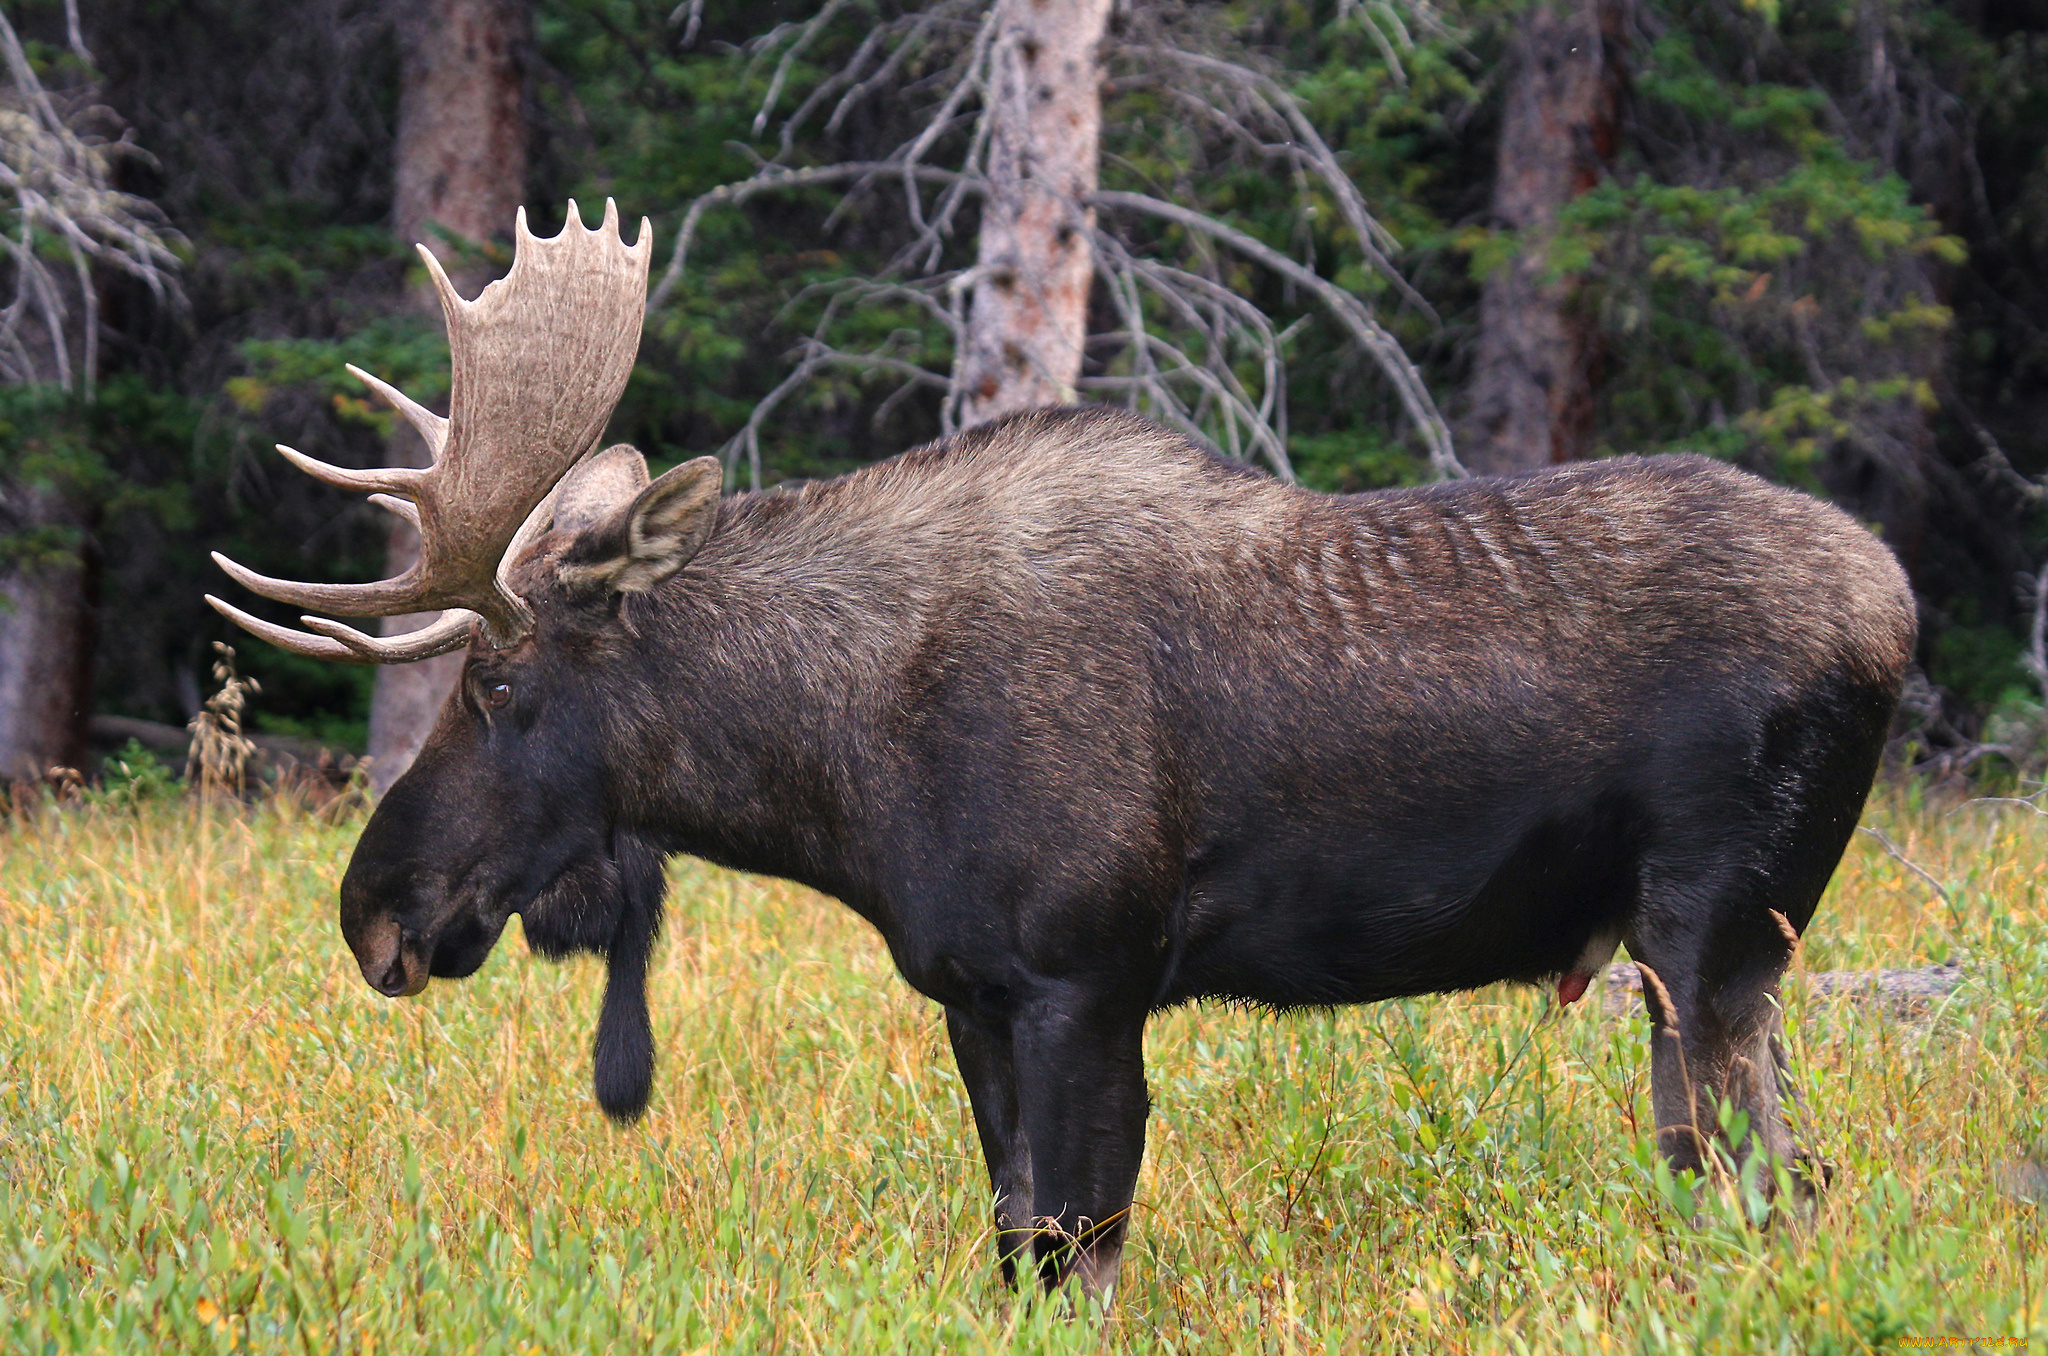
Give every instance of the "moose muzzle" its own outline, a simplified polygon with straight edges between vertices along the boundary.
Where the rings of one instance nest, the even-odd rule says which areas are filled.
[[[395,918],[387,915],[366,920],[360,926],[343,928],[367,984],[389,997],[409,997],[426,988],[430,977],[429,958]]]

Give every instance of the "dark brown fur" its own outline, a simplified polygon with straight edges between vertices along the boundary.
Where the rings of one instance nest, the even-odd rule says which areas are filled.
[[[380,988],[475,969],[512,911],[542,949],[606,951],[614,965],[598,1045],[599,1098],[615,1115],[638,1113],[652,1067],[639,975],[659,916],[661,857],[679,851],[815,885],[875,923],[909,983],[943,1004],[996,1188],[1005,1257],[1033,1251],[1045,1278],[1110,1284],[1144,1140],[1143,1022],[1150,1010],[1210,995],[1284,1007],[1355,1002],[1549,976],[1604,959],[1617,937],[1664,979],[1684,1052],[1660,1036],[1653,1066],[1660,1136],[1674,1163],[1698,1165],[1720,1096],[1748,1108],[1763,1148],[1789,1154],[1769,1048],[1786,945],[1770,911],[1803,928],[1855,824],[1914,640],[1913,600],[1887,549],[1838,510],[1702,458],[1627,459],[1358,497],[1325,497],[1247,474],[1130,415],[1098,409],[1029,413],[793,493],[733,496],[663,537],[659,483],[608,522],[539,540],[512,575],[538,630],[507,653],[474,648],[461,694],[367,829],[343,888],[343,926]],[[647,593],[600,585],[637,531],[654,579]]]

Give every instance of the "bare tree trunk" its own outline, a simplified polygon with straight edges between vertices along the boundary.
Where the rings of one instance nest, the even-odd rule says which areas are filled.
[[[1020,409],[1073,401],[1085,342],[1087,301],[1094,273],[1092,196],[1097,187],[1101,109],[1098,52],[1110,9],[1109,0],[999,0],[988,114],[990,188],[982,206],[977,269],[962,358],[963,424],[974,425]]]
[[[79,540],[73,553],[27,563],[0,579],[0,783],[41,780],[56,766],[77,767],[83,756],[91,703],[92,661],[96,640],[98,559],[89,525],[59,491],[34,487],[20,491],[3,527],[36,529],[73,528]]]
[[[402,60],[393,227],[404,243],[432,242],[432,227],[475,241],[507,238],[524,193],[527,146],[519,49],[526,39],[530,13],[524,0],[394,0]],[[380,794],[408,768],[462,671],[460,653],[378,670],[368,727],[372,790]],[[388,569],[393,575],[410,566],[420,549],[415,529],[399,521],[389,534]],[[408,427],[391,440],[392,465],[424,466],[426,447]],[[465,261],[448,270],[460,289],[472,297],[496,272]],[[415,630],[433,620],[429,614],[387,618],[381,629],[386,636]],[[431,288],[422,285],[406,298],[408,307],[438,315]]]
[[[1632,0],[1535,0],[1514,26],[1492,209],[1499,224],[1522,233],[1522,249],[1485,281],[1465,432],[1460,445],[1464,463],[1475,473],[1501,473],[1575,459],[1591,452],[1594,390],[1602,347],[1591,317],[1578,310],[1573,278],[1548,278],[1549,250],[1560,208],[1592,187],[1611,164],[1619,137],[1618,111],[1626,79],[1625,43]]]

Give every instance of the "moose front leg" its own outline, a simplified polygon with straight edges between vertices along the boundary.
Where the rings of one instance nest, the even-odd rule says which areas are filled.
[[[1022,1131],[1029,1148],[1035,1234],[1032,1244],[1041,1280],[1049,1290],[1077,1277],[1086,1293],[1106,1303],[1114,1287],[1143,1149],[1149,1103],[1143,1069],[1143,1012],[1109,1011],[1080,985],[1056,984],[1016,1009],[1010,1030]]]
[[[946,1008],[947,1029],[960,1073],[967,1089],[995,1197],[998,1258],[1006,1284],[1016,1285],[1016,1259],[1030,1250],[1033,1201],[1030,1155],[1021,1130],[1016,1079],[1008,1029],[985,1023],[963,1008]]]

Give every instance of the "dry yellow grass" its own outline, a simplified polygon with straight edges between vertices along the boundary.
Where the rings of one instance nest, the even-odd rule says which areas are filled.
[[[991,1276],[983,1173],[937,1009],[899,982],[876,938],[845,909],[798,888],[680,862],[650,986],[660,1063],[648,1118],[622,1131],[597,1113],[587,1086],[600,968],[530,959],[514,929],[479,976],[394,1004],[363,986],[332,922],[334,892],[360,821],[330,824],[288,804],[205,811],[186,801],[42,809],[0,825],[0,1326],[18,1350],[1548,1351],[1858,1351],[1946,1335],[2048,1346],[2048,1246],[2036,1207],[1996,1189],[2048,1146],[2048,1052],[2039,1030],[2048,984],[2048,822],[2022,806],[1924,807],[1896,795],[1871,818],[1945,888],[1949,901],[1860,835],[1807,939],[1801,967],[1911,966],[1964,955],[1971,979],[1928,1019],[1906,1025],[1787,989],[1810,1143],[1839,1167],[1811,1227],[1749,1227],[1739,1194],[1706,1185],[1692,1225],[1648,1151],[1644,1025],[1512,989],[1282,1019],[1210,1007],[1157,1018],[1148,1043],[1156,1108],[1123,1290],[1106,1322],[1012,1301]]]

